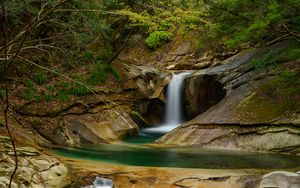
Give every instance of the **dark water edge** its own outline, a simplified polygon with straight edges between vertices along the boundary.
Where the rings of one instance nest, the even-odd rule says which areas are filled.
[[[150,134],[146,132],[142,129],[142,131],[141,129],[138,137],[132,137],[130,136],[125,138],[124,141],[125,143],[132,144],[138,144],[136,145],[143,144],[152,143],[156,140],[162,136],[163,136],[163,133],[152,133]]]
[[[166,148],[160,148],[140,145],[124,144],[103,144],[99,145],[90,145],[68,148],[58,148],[52,151],[59,155],[72,158],[97,161],[106,162],[123,165],[154,167],[166,167],[189,168],[218,169],[248,169],[252,168],[259,169],[284,169],[300,167],[300,156],[295,155],[275,154],[256,153],[250,152],[205,150],[196,148],[174,148],[170,147]]]

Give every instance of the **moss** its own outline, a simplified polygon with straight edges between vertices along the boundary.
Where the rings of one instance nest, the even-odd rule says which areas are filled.
[[[143,123],[148,124],[150,123],[138,112],[133,110],[131,111],[131,115],[136,117],[142,121]]]
[[[276,119],[284,116],[285,117],[300,110],[300,106],[295,104],[295,101],[299,101],[300,97],[300,86],[299,88],[300,79],[299,74],[285,71],[276,76],[273,77],[260,86],[256,91],[252,93],[246,98],[236,107],[235,111],[238,115],[239,118],[243,121],[265,122],[269,122]]]

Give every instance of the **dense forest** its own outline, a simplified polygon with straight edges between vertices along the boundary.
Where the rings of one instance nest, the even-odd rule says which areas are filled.
[[[7,152],[14,160],[14,168],[8,173],[0,170],[0,186],[14,187],[13,180],[18,173],[18,162],[22,152],[19,147],[30,146],[39,150],[56,146],[71,146],[85,144],[111,143],[116,140],[123,140],[126,136],[139,136],[139,130],[162,121],[167,89],[171,72],[196,71],[191,77],[187,78],[184,94],[186,98],[183,103],[185,122],[192,120],[187,127],[212,125],[236,126],[247,124],[250,128],[257,125],[260,130],[238,130],[230,134],[245,135],[249,134],[264,135],[266,131],[277,132],[284,131],[298,136],[285,136],[294,140],[281,148],[277,146],[268,150],[259,145],[254,150],[250,143],[241,150],[299,154],[299,133],[299,119],[300,71],[299,67],[300,51],[300,0],[125,0],[0,0],[0,96],[1,102],[0,125],[0,149]],[[155,142],[182,145],[181,141],[189,146],[197,142],[176,138],[190,132],[183,127],[181,132],[168,134]],[[114,133],[99,133],[100,137],[94,136],[95,130],[88,126],[82,128],[84,123],[94,120],[100,123],[102,127],[111,126]],[[129,124],[135,125],[124,130],[117,130],[120,122],[117,117],[122,117]],[[230,109],[231,102],[229,98],[241,99],[240,103]],[[10,176],[10,182],[1,184],[1,176]],[[234,115],[227,119],[227,111],[233,111]],[[251,68],[241,63],[245,58]],[[222,105],[228,106],[228,110],[222,111]],[[268,130],[274,126],[281,130]],[[73,122],[82,119],[81,125]],[[211,106],[221,110],[212,111]],[[35,136],[23,136],[29,133]],[[195,135],[189,135],[192,140]],[[213,113],[218,114],[216,119]]]

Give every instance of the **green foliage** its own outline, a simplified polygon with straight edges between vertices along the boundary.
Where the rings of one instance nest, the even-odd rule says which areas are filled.
[[[280,85],[280,88],[285,97],[291,96],[295,96],[300,95],[300,87],[299,89],[300,81],[300,73],[295,70],[286,70],[284,71],[279,73],[272,81],[273,85],[274,84]]]
[[[285,79],[292,78],[296,78],[298,74],[296,71],[291,71],[287,70],[289,71],[284,71],[279,74],[279,77]]]
[[[296,60],[296,59],[300,58],[300,49],[299,47],[296,47],[289,49],[284,55],[283,59],[286,61]]]
[[[23,94],[23,98],[28,101],[33,99],[33,94],[34,96],[35,90],[32,88],[25,88]]]
[[[76,95],[80,96],[89,94],[90,92],[90,90],[86,87],[78,84],[74,84],[72,88],[70,88],[70,94]]]
[[[4,89],[0,89],[0,98],[4,98],[6,94],[6,91]]]
[[[105,81],[109,73],[110,73],[114,76],[117,81],[120,81],[121,79],[121,78],[117,70],[112,64],[104,63],[102,61],[98,60],[95,64],[92,69],[91,74],[88,78],[87,81],[88,84],[92,85],[96,85],[100,83]]]
[[[110,71],[116,80],[119,82],[122,80],[121,76],[115,66],[111,65],[110,67]]]
[[[50,85],[46,87],[47,91],[52,92],[56,91],[55,90],[55,87]]]
[[[93,59],[93,53],[90,51],[88,50],[83,53],[83,58],[85,61],[89,61]]]
[[[159,30],[162,31],[167,31],[171,26],[172,25],[169,21],[163,20],[161,23]]]
[[[264,68],[270,65],[272,66],[276,66],[279,62],[279,61],[282,56],[283,49],[274,49],[276,50],[271,50],[267,53],[259,57],[252,60],[251,63],[257,68]]]
[[[101,50],[97,57],[97,60],[99,60],[103,62],[105,62],[109,60],[113,57],[114,51],[113,47],[110,45],[106,45],[104,49]]]
[[[108,73],[107,66],[108,68],[107,64],[100,62],[102,61],[97,61],[93,69],[91,74],[87,80],[88,83],[92,85],[95,85],[105,81],[107,77],[107,71]]]
[[[24,84],[26,88],[32,88],[33,86],[33,81],[29,79],[27,80],[26,80]]]
[[[58,96],[59,100],[63,102],[66,101],[70,100],[70,95],[68,89],[61,89],[60,91],[59,89]]]
[[[50,94],[46,94],[44,95],[43,96],[43,100],[45,100],[47,102],[53,101],[54,100],[54,96]]]
[[[36,90],[33,86],[33,81],[31,80],[26,80],[24,83],[25,88],[24,89],[23,94],[23,98],[28,101],[31,100],[33,100],[34,96],[35,92],[36,94]]]
[[[43,85],[45,82],[47,78],[47,76],[45,72],[39,72],[35,74],[34,73],[33,79],[35,83],[39,85]]]
[[[204,0],[207,4],[208,9],[205,17],[214,23],[209,26],[212,32],[211,37],[216,40],[220,40],[228,46],[235,48],[245,43],[256,44],[260,42],[272,40],[282,35],[283,30],[282,25],[288,26],[288,30],[296,33],[300,31],[299,22],[299,10],[300,0],[289,0],[285,1],[275,0],[270,1],[234,0],[215,1],[213,0]]]
[[[146,38],[145,42],[150,48],[155,49],[159,47],[165,43],[165,42],[169,41],[172,37],[173,36],[172,33],[165,31],[156,31],[152,33],[151,33],[147,39]]]
[[[277,66],[275,65],[279,64],[283,62],[286,62],[294,60],[298,58],[300,58],[300,49],[298,46],[299,43],[298,42],[294,42],[290,47],[286,48],[279,48],[271,50],[263,55],[259,57],[252,60],[251,63],[257,68],[264,68],[270,65],[273,66]]]

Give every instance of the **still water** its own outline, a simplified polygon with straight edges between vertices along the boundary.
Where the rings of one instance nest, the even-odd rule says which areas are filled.
[[[53,151],[60,155],[67,157],[90,160],[106,162],[117,164],[136,166],[161,167],[195,168],[216,169],[243,169],[247,168],[266,169],[279,169],[300,167],[300,156],[292,155],[270,154],[255,153],[249,152],[204,150],[197,148],[159,147],[143,145],[141,144],[155,138],[152,137],[142,137],[139,139],[135,139],[134,145],[131,140],[124,144],[115,144],[87,145],[78,147],[66,148],[58,148]]]

